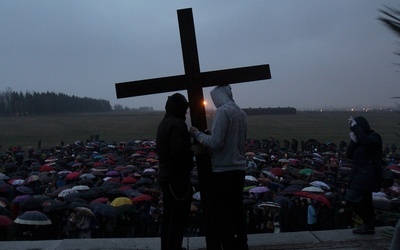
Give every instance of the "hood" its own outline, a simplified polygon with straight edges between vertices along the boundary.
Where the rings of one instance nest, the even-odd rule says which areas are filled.
[[[354,120],[356,121],[357,125],[358,125],[365,131],[363,132],[367,132],[371,131],[371,130],[370,126],[367,120],[362,116],[358,116],[360,117],[355,117]]]
[[[185,119],[186,117],[187,110],[189,105],[188,106],[188,102],[186,99],[182,94],[177,93],[170,96],[169,96],[165,106],[165,110],[168,111],[166,112],[182,119]]]
[[[233,96],[231,88],[229,85],[224,85],[222,86],[218,86],[213,89],[210,93],[210,95],[215,106],[218,108],[223,105],[230,101],[233,101]]]

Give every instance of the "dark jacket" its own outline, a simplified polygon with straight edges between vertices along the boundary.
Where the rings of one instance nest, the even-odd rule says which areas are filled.
[[[370,129],[368,124],[366,125],[361,122],[357,121],[357,125],[351,127],[351,131],[356,135],[357,143],[351,141],[347,149],[346,154],[349,159],[353,160],[355,167],[352,172],[350,179],[350,184],[349,189],[365,191],[372,191],[374,192],[379,191],[380,185],[380,181],[382,154],[382,140],[380,135],[374,131]]]
[[[159,172],[158,179],[161,184],[168,184],[176,182],[189,181],[190,179],[190,173],[194,165],[193,160],[193,153],[191,150],[191,141],[187,126],[183,117],[179,116],[179,117],[168,111],[159,125],[156,138],[157,145],[156,148],[159,160]]]

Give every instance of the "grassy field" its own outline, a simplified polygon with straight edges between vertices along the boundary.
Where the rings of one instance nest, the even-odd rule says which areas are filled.
[[[163,116],[164,112],[152,112],[150,113],[112,113],[90,114],[75,114],[48,116],[8,117],[0,119],[0,139],[1,151],[5,150],[11,145],[19,145],[24,149],[30,146],[36,148],[40,139],[42,143],[42,148],[55,146],[62,140],[67,144],[79,140],[85,141],[92,135],[99,134],[101,140],[113,142],[127,141],[139,139],[155,139],[156,128]],[[351,112],[299,112],[294,115],[266,115],[248,116],[248,123],[249,127],[248,138],[263,139],[271,137],[281,140],[294,138],[300,141],[312,138],[324,143],[333,142],[338,144],[341,140],[348,141],[349,130],[347,120],[350,115],[356,116],[363,115],[369,120],[371,127],[381,134],[384,144],[393,144],[400,145],[400,138],[394,134],[400,134],[400,114],[396,112],[365,112],[361,113]],[[207,120],[211,124],[212,116]]]

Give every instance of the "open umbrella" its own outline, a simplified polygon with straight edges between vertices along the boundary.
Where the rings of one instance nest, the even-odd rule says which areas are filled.
[[[59,171],[58,174],[59,175],[67,175],[71,173],[71,171],[67,170],[61,170],[63,171]]]
[[[263,202],[259,204],[258,203],[258,208],[262,209],[270,207],[276,208],[280,208],[280,204],[279,203],[271,202]]]
[[[42,203],[43,211],[44,212],[46,213],[51,212],[56,212],[68,209],[68,204],[65,202],[58,200],[47,200]]]
[[[69,194],[74,193],[78,193],[78,191],[71,188],[63,190],[58,194],[58,197],[64,197],[68,195]]]
[[[15,219],[14,222],[18,224],[31,225],[48,225],[52,224],[52,223],[48,217],[44,213],[37,211],[26,211]]]
[[[95,215],[92,210],[86,207],[74,207],[76,208],[72,208],[79,214],[81,214],[85,216],[91,217],[95,217]]]
[[[302,191],[307,192],[320,193],[324,193],[325,191],[319,187],[311,186],[307,187],[306,187],[301,190]]]
[[[50,172],[54,170],[54,168],[50,165],[44,164],[46,165],[43,165],[40,167],[39,172]]]
[[[3,173],[0,173],[0,180],[9,180],[10,178],[10,177]]]
[[[82,194],[78,192],[73,192],[75,193],[71,193],[67,194],[63,197],[65,202],[70,203],[76,201],[78,199],[82,199]]]
[[[293,205],[293,201],[289,198],[284,196],[280,196],[278,195],[273,198],[273,202],[278,203],[281,207],[285,206],[292,207]]]
[[[281,190],[285,189],[285,186],[280,183],[276,182],[269,182],[267,185],[268,188],[272,190],[276,191],[280,188]]]
[[[118,207],[124,205],[132,205],[133,203],[131,199],[126,197],[118,197],[116,198],[112,201],[110,205],[114,207]]]
[[[96,178],[96,176],[90,173],[86,173],[81,175],[78,177],[81,179],[92,179]]]
[[[132,198],[132,202],[135,203],[135,202],[148,201],[152,200],[153,198],[152,196],[143,194],[144,195],[142,195]]]
[[[31,195],[26,194],[24,195],[20,195],[15,197],[12,201],[12,203],[17,204],[18,204],[27,199],[31,197]]]
[[[95,204],[94,207],[93,211],[95,214],[99,214],[105,216],[112,217],[120,215],[118,209],[110,205],[103,204],[101,203],[97,203],[99,204]]]
[[[13,189],[14,188],[10,185],[6,183],[0,183],[0,193],[8,193],[12,191]]]
[[[276,175],[269,171],[265,170],[262,171],[262,172],[265,176],[275,180],[277,179]]]
[[[0,228],[3,227],[5,227],[10,226],[14,224],[14,221],[10,218],[4,215],[0,215]]]
[[[301,169],[299,172],[299,174],[306,175],[310,175],[315,171],[313,169],[307,168],[303,168],[305,169]]]
[[[32,188],[25,186],[19,186],[15,189],[22,194],[33,194],[33,192]]]
[[[97,198],[91,201],[90,204],[102,203],[105,204],[109,202],[109,199],[105,197],[99,197],[101,198]]]
[[[324,189],[329,190],[331,189],[329,185],[327,183],[320,181],[314,181],[310,183],[311,186],[318,187]]]
[[[80,172],[72,172],[68,174],[67,174],[65,178],[67,180],[74,180],[78,179],[81,174]]]
[[[310,192],[298,191],[300,192],[295,192],[294,195],[297,196],[308,198],[321,202],[328,206],[330,206],[330,203],[328,199],[324,196],[323,195]]]
[[[127,184],[133,184],[137,182],[137,179],[133,177],[129,176],[125,177],[124,177],[122,181],[122,183]]]
[[[73,190],[80,191],[85,191],[90,189],[90,187],[86,185],[77,185],[75,187],[74,185],[71,189]]]
[[[31,175],[25,179],[26,184],[27,183],[30,183],[36,181],[40,180],[39,179],[39,176],[37,175]]]
[[[21,202],[19,206],[20,206],[21,211],[25,211],[40,210],[42,209],[42,200],[39,199],[34,197],[30,197],[22,201]]]
[[[106,176],[108,176],[112,177],[119,176],[119,172],[114,170],[113,170],[106,172]]]
[[[11,218],[12,216],[12,214],[10,210],[5,207],[0,206],[0,215],[4,215]]]
[[[249,193],[253,193],[258,194],[268,192],[269,190],[268,188],[263,186],[258,186],[260,187],[255,187],[249,190]]]
[[[252,185],[250,186],[245,186],[243,189],[243,193],[245,193],[250,192],[248,191],[255,187],[257,186]]]
[[[22,185],[26,182],[22,179],[12,179],[7,182],[13,186],[17,186]]]
[[[284,171],[283,169],[279,167],[276,167],[269,170],[269,172],[270,172],[276,176],[282,176],[284,175]]]
[[[255,177],[250,175],[246,175],[245,177],[245,181],[252,182],[258,182],[257,178],[255,178]]]
[[[149,185],[153,183],[153,181],[151,179],[147,178],[143,178],[139,179],[136,183],[137,186],[145,185]]]

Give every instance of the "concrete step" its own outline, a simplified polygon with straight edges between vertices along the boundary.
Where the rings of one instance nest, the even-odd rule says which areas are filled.
[[[276,249],[294,249],[298,250],[307,249],[329,249],[336,250],[347,249],[351,250],[362,249],[389,249],[395,228],[393,227],[378,227],[375,235],[357,235],[353,234],[351,229],[320,231],[310,231],[283,233],[265,234],[256,234],[248,235],[248,245],[251,250]],[[9,250],[129,250],[152,250],[160,249],[160,238],[105,238],[97,239],[72,239],[39,241],[6,241],[0,242],[0,249]],[[206,249],[205,237],[190,237],[189,239],[185,238],[183,244],[188,250],[195,250]]]

